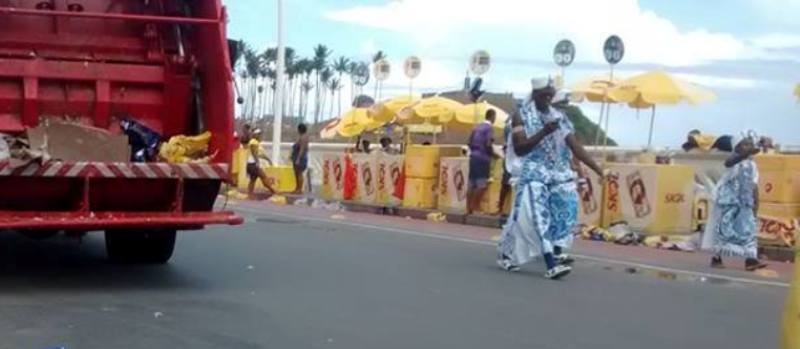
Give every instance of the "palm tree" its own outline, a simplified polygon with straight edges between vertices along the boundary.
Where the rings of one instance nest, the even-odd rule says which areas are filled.
[[[246,98],[246,116],[248,113],[251,120],[254,116],[257,94],[257,82],[260,71],[260,62],[259,57],[252,48],[248,46],[244,52],[245,64],[245,68],[248,84],[248,94]]]
[[[350,63],[349,59],[343,56],[341,56],[333,62],[333,68],[338,74],[338,78],[337,82],[339,86],[338,87],[338,114],[336,115],[341,115],[342,110],[341,109],[341,87],[343,79],[343,74],[348,71],[349,63]]]
[[[320,86],[317,86],[317,91],[328,88],[330,82],[333,75],[333,71],[329,68],[325,68],[320,74]],[[320,114],[324,110],[326,102],[327,93],[321,93],[321,103],[319,103],[319,108]],[[315,123],[317,123],[321,120],[315,120]]]
[[[373,55],[372,59],[372,63],[376,63],[381,60],[387,58],[387,55],[381,50],[379,50]]]
[[[307,121],[305,118],[307,110],[308,102],[308,98],[310,91],[314,89],[314,85],[311,83],[309,77],[310,73],[305,80],[301,85],[301,110],[302,108],[301,116],[302,120]]]
[[[350,92],[351,100],[356,95],[355,86],[355,76],[359,67],[359,63],[355,62],[356,61],[352,61],[348,64],[347,71],[350,82]]]
[[[315,123],[319,123],[320,113],[322,108],[321,103],[321,90],[322,90],[320,82],[321,78],[321,74],[327,67],[327,61],[332,52],[325,46],[320,44],[314,48],[314,56],[313,60],[316,73],[317,82],[316,87],[315,119]]]
[[[302,116],[304,120],[309,121],[305,118],[307,118],[308,110],[309,94],[310,90],[315,88],[316,85],[311,83],[311,76],[313,72],[314,74],[315,69],[315,65],[312,58],[309,63],[309,64],[304,67],[304,85],[311,86],[309,90],[306,90],[303,105],[303,111]],[[305,90],[305,87],[302,88]]]
[[[341,84],[339,78],[334,78],[329,82],[328,87],[331,93],[331,98],[329,118],[334,118],[334,98],[337,92],[339,92],[339,97],[341,97]],[[342,115],[341,114],[341,98],[339,98],[339,114],[335,114],[338,116]]]

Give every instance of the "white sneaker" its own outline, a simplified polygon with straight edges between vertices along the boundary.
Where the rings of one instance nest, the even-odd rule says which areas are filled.
[[[565,253],[561,253],[563,254],[557,255],[555,256],[556,262],[561,265],[572,265],[575,261],[575,260]]]
[[[572,268],[568,266],[564,265],[557,265],[557,266],[549,270],[545,273],[545,277],[549,279],[556,280],[558,280],[567,275],[571,272]]]
[[[508,272],[516,272],[520,270],[519,266],[513,264],[509,259],[505,258],[499,258],[497,261],[498,266],[502,269]]]

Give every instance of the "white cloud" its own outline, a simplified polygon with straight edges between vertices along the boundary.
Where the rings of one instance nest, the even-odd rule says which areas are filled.
[[[625,61],[635,63],[654,63],[673,66],[692,65],[714,60],[742,58],[751,55],[746,44],[729,34],[703,30],[681,31],[670,21],[652,12],[641,9],[637,0],[571,0],[553,1],[531,0],[494,0],[488,4],[482,0],[400,0],[374,6],[359,6],[330,12],[325,15],[330,19],[404,34],[416,44],[427,47],[466,40],[465,34],[495,34],[498,40],[488,43],[496,47],[487,47],[492,51],[514,48],[517,54],[526,54],[535,43],[546,43],[548,47],[563,37],[571,38],[578,48],[579,60],[601,62],[602,43],[609,34],[618,34],[625,40],[627,49]],[[597,52],[591,56],[583,52]]]

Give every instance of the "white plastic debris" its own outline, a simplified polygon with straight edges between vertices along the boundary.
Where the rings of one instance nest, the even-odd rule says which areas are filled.
[[[158,319],[159,318],[163,317],[164,314],[161,312],[157,312],[159,311],[155,312],[154,313],[154,318]]]

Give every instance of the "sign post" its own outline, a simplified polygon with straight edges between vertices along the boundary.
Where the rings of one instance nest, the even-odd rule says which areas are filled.
[[[472,56],[470,62],[470,68],[471,72],[477,76],[476,81],[477,87],[482,81],[481,76],[488,72],[491,66],[491,56],[487,51],[483,50],[477,50]],[[474,120],[476,124],[480,121],[479,109],[478,107],[477,98],[475,98],[474,109]]]
[[[404,72],[406,76],[409,80],[409,98],[412,98],[413,94],[413,80],[418,77],[421,72],[421,61],[418,57],[414,56],[409,56],[404,63]]]
[[[561,71],[561,79],[564,84],[566,80],[565,75],[565,68],[572,64],[574,60],[576,52],[574,44],[569,40],[565,39],[558,42],[555,47],[553,54],[554,62],[560,67]]]
[[[391,70],[391,66],[388,60],[382,59],[375,63],[374,68],[373,74],[375,77],[378,89],[375,100],[379,100],[382,93],[382,88],[383,82],[390,76]]]

